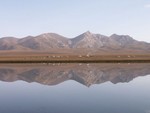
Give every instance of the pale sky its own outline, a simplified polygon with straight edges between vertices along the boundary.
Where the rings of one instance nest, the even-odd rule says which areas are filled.
[[[17,37],[19,38],[24,37],[30,35],[34,35],[32,36],[38,35],[44,33],[54,32],[67,37],[72,38],[80,34],[89,30],[94,33],[97,33],[109,36],[114,33],[119,34],[131,35],[134,39],[146,41],[150,42],[150,0],[0,0],[0,37],[11,36]]]

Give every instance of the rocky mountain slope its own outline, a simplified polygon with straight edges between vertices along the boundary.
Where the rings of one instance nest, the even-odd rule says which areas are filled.
[[[150,52],[150,43],[143,42],[135,40],[131,37],[127,35],[120,35],[114,34],[110,36],[106,36],[99,34],[94,34],[88,31],[74,38],[70,39],[54,33],[48,33],[42,34],[38,36],[30,36],[20,39],[19,39],[12,37],[8,37],[0,38],[0,50],[20,50],[25,51],[30,50],[34,50],[49,51],[53,49],[86,49],[104,51],[117,51],[128,50],[128,51],[132,50],[136,51],[141,51]]]

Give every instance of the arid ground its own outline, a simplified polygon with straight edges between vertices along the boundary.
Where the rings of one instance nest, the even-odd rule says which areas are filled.
[[[54,62],[59,63],[64,62],[68,63],[85,62],[85,63],[89,62],[93,63],[108,62],[108,63],[115,62],[142,62],[147,63],[145,62],[150,62],[150,54],[146,54],[134,53],[114,53],[111,54],[107,53],[106,54],[102,53],[93,54],[87,53],[81,52],[83,53],[79,53],[67,52],[69,53],[61,52],[18,52],[6,51],[4,52],[0,52],[0,63],[56,63]]]

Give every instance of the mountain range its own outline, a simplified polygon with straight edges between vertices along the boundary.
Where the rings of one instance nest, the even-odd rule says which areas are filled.
[[[145,76],[150,74],[150,64],[124,64],[112,64],[108,63],[110,64],[51,64],[47,65],[41,64],[14,64],[16,65],[10,64],[4,64],[0,66],[0,80],[3,81],[8,82],[12,82],[20,80],[25,81],[30,83],[34,82],[46,85],[56,85],[69,80],[73,80],[88,87],[94,84],[100,84],[108,81],[114,84],[118,83],[122,83],[129,82],[136,78],[140,76]]]
[[[14,50],[19,51],[50,51],[56,49],[72,50],[73,49],[81,50],[83,49],[87,50],[104,51],[127,51],[132,52],[130,51],[145,52],[150,52],[150,43],[145,42],[141,41],[138,41],[127,35],[120,35],[114,34],[110,36],[106,36],[99,34],[95,34],[88,31],[76,37],[71,39],[57,34],[55,33],[46,33],[36,36],[28,36],[23,38],[7,37],[0,38],[0,50],[3,51],[9,50],[14,51]]]

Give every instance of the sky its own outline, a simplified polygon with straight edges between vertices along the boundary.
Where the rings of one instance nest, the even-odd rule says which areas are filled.
[[[93,33],[103,34],[104,35],[109,36],[115,33],[121,35],[129,35],[137,40],[150,42],[150,0],[0,0],[0,37],[13,36],[19,38],[25,37],[29,35],[35,36],[44,33],[51,33],[49,32],[57,33],[66,37],[71,38],[75,37],[84,32],[89,31]]]

